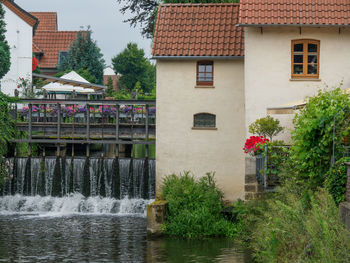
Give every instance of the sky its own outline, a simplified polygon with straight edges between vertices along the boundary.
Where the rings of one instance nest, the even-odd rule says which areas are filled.
[[[58,13],[58,26],[59,30],[80,30],[81,26],[87,27],[89,24],[93,32],[92,38],[96,40],[101,50],[107,65],[111,65],[111,59],[117,54],[123,50],[129,42],[133,42],[137,43],[139,47],[144,49],[147,57],[151,57],[151,40],[142,37],[139,28],[130,27],[128,23],[122,22],[130,16],[121,14],[119,10],[122,6],[115,0],[15,0],[16,3],[26,11],[46,11]]]

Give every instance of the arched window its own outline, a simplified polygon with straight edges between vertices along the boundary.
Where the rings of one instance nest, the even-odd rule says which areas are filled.
[[[319,63],[320,45],[320,41],[316,40],[304,39],[299,40],[292,40],[292,78],[319,78]]]
[[[194,115],[194,127],[197,128],[215,128],[216,126],[216,115],[207,113],[199,113]]]

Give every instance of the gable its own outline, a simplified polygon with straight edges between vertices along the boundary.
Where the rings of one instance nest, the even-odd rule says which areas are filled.
[[[39,21],[38,28],[37,26],[37,31],[56,31],[58,30],[57,23],[57,13],[55,12],[30,12],[30,14],[37,18]]]
[[[23,9],[19,6],[12,0],[4,0],[3,3],[4,5],[18,16],[33,28],[33,32],[35,31],[37,26],[39,22],[38,19]]]

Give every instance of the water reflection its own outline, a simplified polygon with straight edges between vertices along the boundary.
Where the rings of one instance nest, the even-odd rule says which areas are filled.
[[[248,252],[238,246],[232,240],[224,239],[189,240],[176,239],[170,238],[160,238],[162,239],[148,240],[147,245],[147,262],[164,262],[173,263],[196,262],[205,263],[218,262],[222,263],[226,262],[233,263],[248,263],[252,262]]]
[[[49,217],[22,214],[20,215],[0,215],[0,262],[175,262],[219,262],[242,263],[251,262],[247,253],[234,245],[232,241],[219,239],[199,241],[192,240],[188,241],[173,239],[160,239],[150,240],[146,238],[146,218],[139,216],[81,216]]]

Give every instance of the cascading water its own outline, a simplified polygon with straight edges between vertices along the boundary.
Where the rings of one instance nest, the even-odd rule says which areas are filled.
[[[7,159],[10,175],[3,186],[3,195],[0,199],[0,213],[47,213],[68,214],[72,213],[105,214],[144,214],[146,206],[155,195],[155,160],[141,159],[131,159],[121,158],[117,159],[105,158],[66,158],[47,157],[43,158],[13,158]]]

